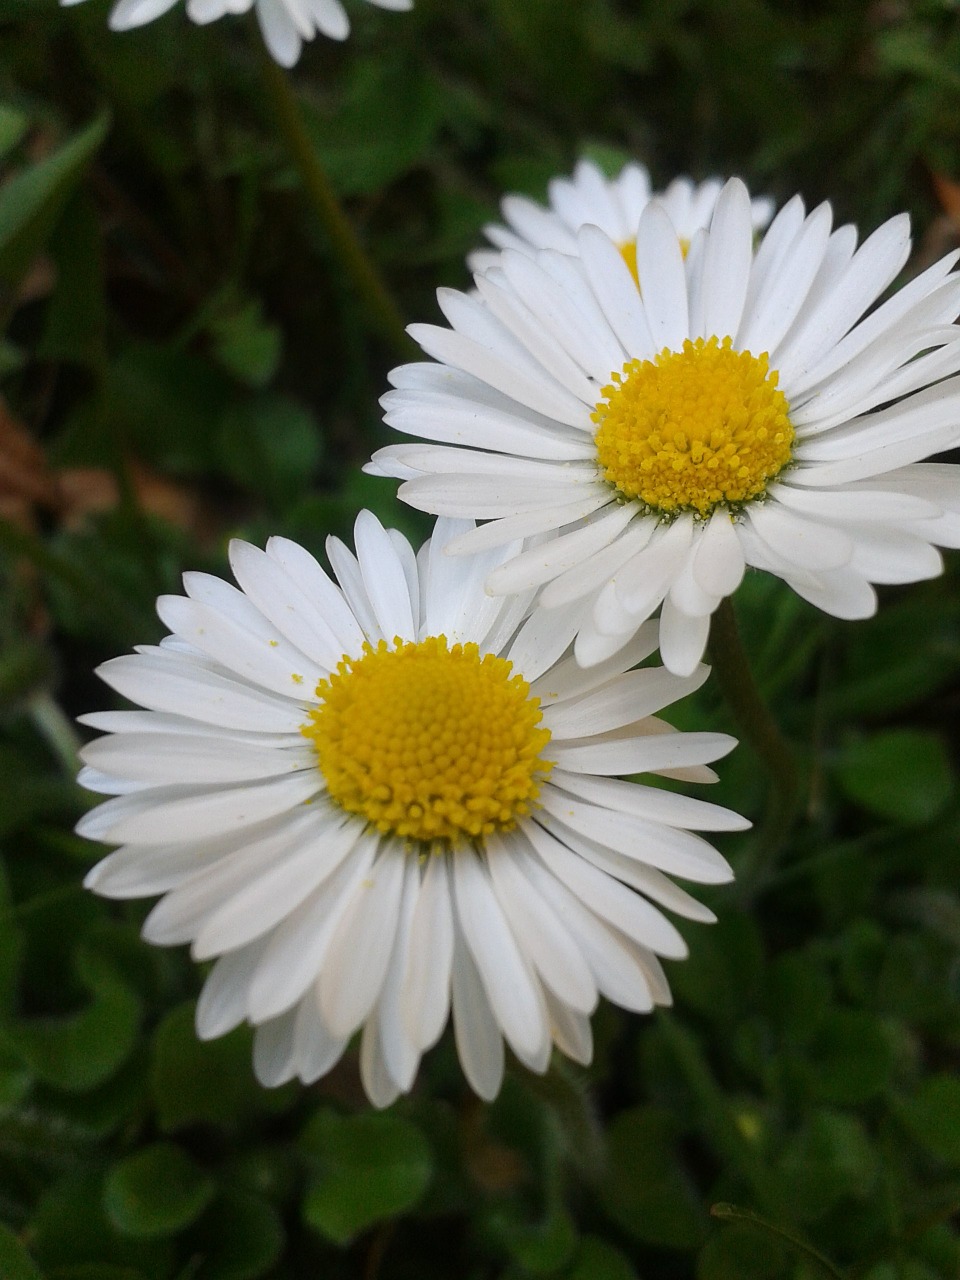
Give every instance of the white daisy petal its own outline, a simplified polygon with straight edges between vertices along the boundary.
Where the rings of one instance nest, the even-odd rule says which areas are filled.
[[[338,848],[341,860],[306,900],[275,927],[250,985],[248,1014],[255,1023],[285,1011],[302,998],[317,978],[342,911],[370,870],[376,851],[376,841],[359,833],[351,825],[349,832],[354,841],[353,849]],[[328,863],[336,860],[328,856]]]
[[[636,722],[654,713],[670,702],[676,701],[701,687],[710,671],[705,667],[685,678],[678,677],[663,668],[653,667],[625,673],[605,682],[600,689],[547,708],[544,719],[554,739],[583,738],[605,733]]]
[[[592,1059],[593,1051],[592,1033],[589,1018],[585,1015],[577,1012],[552,995],[547,987],[544,991],[549,1021],[551,1037],[561,1052],[582,1066],[588,1066]]]
[[[732,594],[739,586],[745,572],[745,563],[742,550],[732,521],[727,511],[716,509],[711,516],[694,547],[691,565],[692,576],[704,591],[723,597]]]
[[[546,987],[565,1005],[582,1013],[591,1013],[598,999],[596,984],[583,955],[552,909],[532,889],[512,855],[512,851],[498,839],[490,839],[487,864],[497,898],[519,944]]]
[[[818,575],[815,579],[800,580],[785,576],[785,579],[797,594],[825,612],[839,618],[850,620],[872,617],[877,611],[877,593],[867,579],[851,566],[846,568]]]
[[[536,823],[530,823],[527,833],[538,855],[553,873],[567,885],[589,909],[630,938],[641,943],[656,953],[678,959],[686,958],[688,948],[682,937],[673,925],[643,897],[631,891],[619,881],[600,871]]]
[[[574,832],[602,842],[612,849],[662,870],[701,883],[725,883],[733,875],[725,860],[705,841],[686,832],[667,829],[630,815],[616,813],[570,798],[552,790],[545,790],[542,800],[544,810]]]
[[[293,580],[306,598],[312,602],[333,634],[340,653],[358,651],[363,643],[364,635],[355,615],[345,601],[341,592],[332,582],[313,556],[303,548],[286,538],[274,537],[267,541],[266,552]]]
[[[332,938],[324,967],[319,979],[320,1008],[324,1021],[334,1035],[348,1036],[363,1023],[379,996],[392,950],[397,924],[399,903],[404,879],[405,860],[398,850],[386,847],[345,908]]]
[[[546,506],[530,513],[492,521],[459,536],[450,546],[450,553],[457,555],[472,554],[502,546],[506,543],[540,534],[551,528],[576,523],[611,505],[611,496],[599,486],[586,491],[575,503]]]
[[[452,880],[459,924],[485,990],[493,1012],[505,1038],[516,1052],[526,1055],[535,1054],[546,1033],[542,1007],[532,975],[497,901],[487,872],[478,858],[467,850],[452,860]]]
[[[448,863],[446,858],[435,856],[429,859],[414,909],[401,996],[401,1016],[413,1043],[422,1050],[431,1047],[439,1037],[446,1022],[451,999],[450,988],[454,951],[454,926]]]
[[[402,1014],[407,954],[410,946],[413,915],[418,895],[420,872],[416,858],[407,858],[405,869],[404,884],[399,906],[399,916],[393,951],[380,997],[376,1017],[369,1019],[364,1029],[365,1037],[373,1025],[378,1031],[380,1055],[393,1088],[393,1096],[410,1090],[420,1061],[421,1051],[407,1030]],[[368,1093],[376,1105],[388,1105],[379,1102],[368,1085]],[[364,1056],[361,1049],[361,1071]]]
[[[406,574],[387,532],[372,513],[362,512],[357,518],[355,528],[356,551],[366,593],[377,619],[380,631],[387,638],[414,639],[417,633]]]
[[[675,793],[609,778],[586,777],[556,769],[551,772],[551,781],[556,787],[594,803],[672,826],[681,826],[696,830],[745,830],[752,824],[734,812],[713,804]]]
[[[779,504],[768,503],[749,508],[746,515],[758,536],[784,559],[802,569],[817,571],[837,569],[849,563],[854,547],[848,535],[841,530],[824,526],[796,515]]]
[[[660,648],[663,659],[669,670],[681,676],[693,672],[703,658],[708,640],[712,607],[694,614],[689,614],[679,608],[674,602],[672,595],[668,595],[662,604],[660,616]]]
[[[593,449],[587,433],[557,424],[518,405],[509,410],[485,404],[472,396],[460,396],[424,391],[415,410],[408,406],[403,392],[391,392],[382,397],[385,422],[400,432],[469,447],[521,456],[563,461],[593,457]],[[385,456],[389,451],[381,449],[374,457]]]
[[[318,32],[332,39],[343,40],[349,35],[350,25],[346,11],[339,0],[187,0],[186,11],[190,20],[199,24],[209,23],[228,15],[242,14],[255,6],[264,41],[273,58],[282,66],[289,67],[295,64],[299,56],[302,41],[311,39]],[[115,31],[124,31],[150,23],[175,6],[178,0],[116,0],[109,17],[109,28]],[[369,0],[380,8],[396,11],[410,10],[413,0]],[[63,5],[74,5],[80,0],[60,0]]]
[[[588,909],[573,892],[557,879],[542,861],[524,848],[518,848],[513,855],[525,877],[570,932],[591,969],[599,992],[615,1003],[629,1010],[648,1013],[654,1004],[643,970],[631,953],[627,939]]]
[[[681,347],[689,331],[688,304],[683,260],[676,230],[664,210],[658,204],[650,204],[641,217],[637,241],[637,271],[641,281],[644,312],[656,349]]]
[[[509,594],[539,586],[607,547],[618,538],[634,518],[634,513],[628,505],[610,505],[602,513],[579,528],[550,541],[539,545],[516,557],[492,572],[487,579],[488,590],[494,594]]]
[[[311,1084],[329,1071],[340,1059],[348,1043],[348,1038],[334,1036],[325,1025],[317,1007],[314,993],[304,998],[297,1008],[294,1030],[294,1062],[296,1074],[304,1084]]]
[[[587,224],[580,230],[578,240],[580,252],[589,281],[596,297],[603,307],[610,326],[625,350],[635,357],[650,358],[656,353],[656,347],[647,322],[636,283],[621,252],[608,235],[595,226]]]
[[[479,1097],[491,1101],[499,1091],[504,1069],[504,1050],[500,1030],[475,964],[461,933],[457,929],[452,974],[452,1006],[454,1031],[458,1053],[466,1078]]]
[[[381,1021],[378,1016],[372,1016],[364,1025],[361,1040],[360,1063],[361,1079],[367,1096],[376,1108],[383,1109],[391,1105],[400,1094],[401,1088],[391,1075],[384,1050]]]
[[[825,204],[818,207],[796,230],[791,242],[780,242],[781,230],[776,220],[758,252],[754,270],[758,291],[751,304],[748,300],[738,336],[738,348],[759,354],[760,350],[776,354],[783,338],[803,308],[811,287],[822,265],[832,227],[832,210]],[[761,261],[770,240],[770,270],[764,274]],[[784,221],[782,232],[785,236],[793,221]],[[797,207],[791,204],[783,212]]]
[[[195,1019],[197,1035],[202,1040],[213,1039],[231,1030],[242,1022],[246,1015],[246,999],[248,983],[262,955],[263,944],[262,940],[221,957],[213,967],[208,975],[197,1004]]]
[[[290,916],[312,892],[315,887],[333,873],[358,842],[358,834],[354,823],[345,822],[341,827],[326,830],[321,844],[311,839],[239,890],[208,917],[196,935],[192,949],[194,959],[205,959],[240,946],[272,929]]]
[[[300,705],[237,681],[225,671],[220,675],[178,655],[162,656],[127,655],[107,661],[96,669],[96,673],[116,692],[155,711],[167,712],[230,729],[249,730],[261,729],[273,733],[297,733],[305,715]]]
[[[289,642],[325,670],[334,670],[343,653],[343,648],[317,604],[302,588],[268,553],[240,540],[233,540],[229,546],[231,568],[244,593]]]
[[[710,234],[706,241],[702,271],[703,285],[703,322],[705,334],[735,335],[739,327],[745,301],[752,255],[753,222],[749,196],[745,185],[736,179],[725,186],[717,201],[710,226]]]
[[[229,753],[224,751],[220,739],[212,736],[172,733],[136,733],[112,734],[89,743],[80,753],[84,761],[121,778],[162,785],[177,782],[187,784],[230,783],[279,776],[311,767],[313,762],[309,747],[293,738],[287,750],[278,750],[274,744],[263,745],[253,742],[234,742]]]
[[[521,405],[555,419],[562,424],[587,429],[588,411],[586,406],[545,373],[538,375],[528,372],[462,334],[430,325],[417,324],[409,327],[410,334],[428,354],[504,391]]]
[[[292,1078],[296,1072],[295,1059],[295,1034],[296,1010],[259,1025],[254,1038],[253,1061],[254,1073],[258,1081],[268,1087],[276,1087]]]
[[[287,814],[248,831],[243,839],[234,835],[230,854],[208,864],[202,861],[196,873],[185,878],[152,909],[143,926],[143,937],[157,945],[171,945],[190,941],[230,896],[245,889],[260,876],[272,874],[289,860],[299,858],[302,849],[322,839],[331,820],[314,814],[298,814],[293,817]]]

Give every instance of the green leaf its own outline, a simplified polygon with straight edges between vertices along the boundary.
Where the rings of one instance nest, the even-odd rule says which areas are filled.
[[[27,1020],[7,1024],[0,1035],[28,1066],[37,1078],[50,1085],[70,1091],[83,1091],[100,1084],[120,1069],[134,1048],[140,1016],[138,998],[103,957],[85,947],[76,956],[76,974],[94,998],[82,1012],[65,1017]]]
[[[0,104],[0,160],[7,156],[25,136],[30,122],[28,117],[23,113],[7,104]]]
[[[119,1233],[104,1214],[102,1177],[97,1166],[88,1164],[65,1176],[45,1191],[29,1224],[33,1250],[45,1272],[88,1265],[130,1268],[155,1280],[172,1275],[172,1251],[169,1239],[138,1239]]]
[[[256,1082],[251,1065],[251,1032],[242,1026],[211,1042],[199,1042],[194,1028],[195,1003],[191,1001],[178,1006],[163,1019],[153,1035],[149,1085],[157,1112],[157,1123],[163,1132],[172,1132],[191,1124],[202,1123],[233,1127],[254,1115],[285,1108],[293,1095],[290,1089],[266,1090]]]
[[[430,1149],[420,1130],[408,1121],[394,1115],[376,1114],[341,1117],[327,1110],[316,1115],[302,1135],[301,1147],[317,1169],[303,1202],[303,1216],[310,1226],[338,1244],[345,1245],[363,1230],[377,1222],[397,1216],[417,1205],[432,1177],[433,1163]]]
[[[671,981],[678,1001],[695,1009],[709,1019],[728,1026],[737,1020],[750,1006],[758,986],[762,969],[762,941],[756,922],[744,914],[722,912],[715,926],[708,929],[690,930],[687,936],[691,953],[686,963],[671,973]]]
[[[159,1142],[142,1149],[114,1165],[108,1173],[104,1185],[104,1206],[109,1219],[119,1231],[136,1238],[149,1238],[173,1234],[196,1220],[210,1201],[214,1192],[214,1182],[177,1146],[168,1142]]]
[[[278,1213],[263,1199],[249,1194],[226,1191],[216,1199],[190,1233],[187,1241],[191,1256],[201,1259],[192,1280],[254,1280],[272,1268],[283,1250],[284,1232]]]
[[[877,1016],[864,1011],[830,1010],[807,1049],[812,1084],[817,1097],[826,1102],[845,1105],[855,1105],[865,1102],[881,1093],[888,1085],[893,1065],[893,1056],[890,1040]]]
[[[0,1222],[0,1275],[5,1280],[43,1280],[42,1274],[24,1247],[10,1229]]]
[[[181,473],[205,472],[215,464],[214,425],[233,398],[236,389],[227,376],[207,362],[183,351],[142,344],[128,348],[110,367],[110,411],[135,448],[139,457],[163,470]],[[84,458],[79,447],[69,461],[83,463],[96,460]]]
[[[433,76],[411,74],[403,63],[386,59],[367,59],[356,62],[351,85],[331,117],[317,118],[310,102],[303,103],[312,141],[331,180],[341,195],[366,194],[380,189],[411,166],[430,149],[442,125],[445,111],[445,97],[442,87]]]
[[[653,1107],[640,1106],[621,1113],[612,1123],[608,1136],[609,1169],[600,1187],[601,1206],[608,1215],[629,1234],[650,1244],[679,1249],[692,1247],[700,1243],[706,1231],[706,1216],[681,1163],[676,1144],[677,1130],[671,1113]]]
[[[57,269],[57,279],[46,317],[46,326],[36,355],[45,360],[66,361],[96,369],[101,365],[105,357],[106,310],[100,230],[92,204],[83,193],[75,193],[51,238],[50,251]]]
[[[261,388],[270,382],[277,370],[282,350],[282,336],[279,326],[265,320],[260,302],[254,299],[242,302],[214,317],[209,326],[214,352],[220,364],[238,380],[252,387]]]
[[[109,119],[105,114],[98,117],[84,130],[49,156],[16,175],[0,188],[0,281],[10,286],[16,283],[50,235],[70,196],[82,177],[87,164],[103,142],[109,126]]]
[[[922,1082],[915,1097],[901,1107],[900,1112],[902,1118],[916,1139],[930,1154],[953,1165],[960,1165],[960,1080],[954,1075],[945,1073],[932,1076]]]
[[[321,458],[321,435],[317,423],[308,411],[291,399],[277,395],[264,395],[232,407],[222,418],[217,439],[217,447],[222,471],[242,487],[263,496],[274,509],[284,509],[309,490]]]
[[[73,1266],[59,1267],[48,1273],[47,1280],[147,1280],[143,1272],[129,1267],[107,1263],[86,1263]]]
[[[542,1220],[531,1222],[517,1221],[514,1216],[501,1213],[501,1222],[494,1224],[512,1256],[526,1272],[536,1275],[553,1274],[570,1262],[577,1244],[576,1228],[568,1213],[561,1207],[553,1206]]]
[[[734,1223],[721,1230],[706,1243],[697,1260],[697,1280],[779,1280],[783,1276],[787,1250],[772,1237],[746,1224]]]
[[[944,744],[938,735],[917,730],[903,729],[882,732],[845,748],[835,767],[838,783],[849,798],[870,812],[888,820],[907,826],[924,824],[933,820],[948,804],[954,788],[952,769]]]
[[[617,1248],[596,1236],[585,1236],[582,1240],[573,1265],[565,1274],[565,1280],[637,1280],[637,1274],[630,1260]]]
[[[783,1216],[792,1221],[813,1221],[826,1215],[846,1197],[864,1199],[870,1195],[876,1181],[877,1156],[861,1122],[853,1116],[825,1109],[812,1113],[802,1128],[783,1147],[777,1167],[771,1178],[771,1190],[778,1197]]]

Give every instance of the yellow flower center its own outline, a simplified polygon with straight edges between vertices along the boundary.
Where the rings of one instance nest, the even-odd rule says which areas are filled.
[[[552,766],[541,758],[551,734],[542,727],[539,701],[508,660],[479,652],[476,643],[449,645],[443,634],[417,643],[381,640],[375,650],[367,643],[360,658],[343,658],[335,672],[316,686],[320,704],[300,730],[314,745],[330,797],[346,811],[363,816],[378,831],[421,842],[446,841],[453,845],[510,829],[534,806],[541,782]]]
[[[635,240],[629,240],[618,245],[619,250],[639,289],[639,280]],[[680,236],[679,241],[683,258],[686,259],[690,245],[690,240]]]
[[[670,515],[689,510],[704,518],[718,505],[735,506],[762,496],[768,484],[790,460],[794,436],[787,399],[777,386],[778,372],[769,370],[768,356],[732,350],[732,338],[685,341],[681,352],[664,349],[653,361],[632,359],[606,388],[591,418],[597,425],[595,443],[603,477],[627,499],[637,500],[655,512]]]

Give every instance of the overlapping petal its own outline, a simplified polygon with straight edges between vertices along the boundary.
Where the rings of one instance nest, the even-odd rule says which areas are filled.
[[[292,67],[299,59],[303,44],[320,34],[332,39],[343,40],[350,34],[350,21],[341,0],[186,0],[186,9],[189,19],[198,24],[206,24],[230,14],[242,14],[254,8],[265,43],[275,61],[283,67]],[[179,0],[116,0],[109,19],[109,27],[115,31],[124,31],[148,24],[175,6]],[[414,0],[368,0],[372,5],[391,10],[409,10]],[[63,5],[74,5],[82,0],[60,0]]]

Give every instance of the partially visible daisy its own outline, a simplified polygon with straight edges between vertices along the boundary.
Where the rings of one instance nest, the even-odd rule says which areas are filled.
[[[668,213],[685,252],[697,231],[708,225],[723,184],[718,178],[696,184],[687,177],[676,177],[663,192],[653,194],[649,172],[641,164],[627,163],[615,178],[607,178],[594,162],[581,158],[570,178],[553,178],[548,185],[548,208],[522,195],[509,194],[500,202],[505,225],[489,224],[483,232],[496,249],[480,249],[467,256],[471,271],[484,271],[497,264],[500,250],[511,249],[532,255],[544,248],[572,254],[578,253],[578,232],[585,224],[598,226],[619,246],[632,270],[636,269],[635,238],[640,215],[651,199],[656,198]],[[750,204],[755,232],[763,230],[773,214],[773,202],[766,198],[754,198]]]
[[[338,587],[303,547],[274,537],[265,550],[234,541],[230,560],[241,591],[206,574],[185,574],[186,597],[164,596],[157,605],[170,637],[99,668],[106,683],[148,710],[95,713],[82,719],[106,734],[84,748],[83,785],[112,796],[77,825],[81,835],[122,846],[92,869],[85,884],[116,899],[164,894],[145,922],[144,938],[159,945],[190,943],[196,960],[216,959],[199,1000],[196,1026],[202,1039],[221,1035],[245,1019],[256,1026],[254,1069],[265,1084],[322,1077],[361,1028],[360,1071],[371,1101],[381,1107],[411,1088],[422,1053],[438,1039],[452,1010],[457,1048],[468,1082],[485,1099],[497,1094],[503,1070],[504,1040],[532,1071],[545,1071],[553,1045],[583,1064],[591,1059],[590,1015],[600,994],[630,1010],[647,1011],[671,998],[658,957],[682,958],[686,944],[662,910],[703,922],[713,915],[667,876],[714,884],[731,878],[726,861],[695,830],[728,830],[749,825],[724,808],[617,777],[644,771],[698,782],[715,778],[706,765],[735,745],[723,734],[675,732],[654,713],[700,684],[706,671],[679,680],[658,667],[629,670],[655,648],[655,630],[644,629],[616,659],[585,674],[564,651],[570,640],[519,597],[506,602],[486,596],[482,583],[504,554],[455,561],[443,551],[468,525],[443,519],[420,553],[365,511],[355,523],[356,557],[337,539],[327,544]]]
[[[941,573],[939,546],[960,547],[960,467],[918,463],[960,443],[960,276],[950,273],[960,254],[953,252],[870,311],[907,261],[910,245],[907,215],[892,218],[860,245],[850,224],[833,231],[829,204],[807,215],[798,196],[781,209],[755,252],[753,208],[744,184],[732,179],[718,199],[709,228],[698,232],[684,258],[674,223],[656,200],[642,212],[636,243],[640,290],[615,240],[595,225],[580,229],[577,258],[545,249],[535,257],[505,250],[497,267],[477,277],[477,297],[441,290],[439,303],[453,328],[414,325],[410,332],[439,363],[402,366],[390,376],[396,389],[383,399],[388,424],[430,443],[391,446],[377,453],[368,471],[401,478],[400,497],[427,512],[490,521],[452,546],[459,554],[538,536],[489,575],[488,590],[503,595],[543,586],[538,602],[548,610],[586,605],[575,652],[585,666],[606,660],[659,608],[664,665],[678,674],[691,673],[704,653],[712,612],[740,584],[746,564],[773,573],[825,612],[844,618],[869,617],[878,606],[874,583],[907,583]]]
[[[229,14],[242,14],[254,7],[265,42],[275,61],[285,67],[291,67],[298,61],[303,42],[312,40],[317,33],[342,41],[351,31],[348,16],[340,0],[187,0],[186,7],[189,18],[199,24],[206,24]],[[117,0],[110,14],[109,25],[112,30],[121,31],[144,25],[161,16],[177,4],[179,0]],[[367,0],[381,8],[405,12],[412,8],[412,0]],[[61,0],[61,5],[73,5],[83,0]]]

